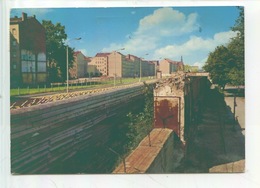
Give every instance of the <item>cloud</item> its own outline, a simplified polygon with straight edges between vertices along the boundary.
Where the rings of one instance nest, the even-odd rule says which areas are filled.
[[[140,35],[148,33],[152,33],[153,35],[166,36],[176,36],[181,35],[185,33],[189,33],[193,31],[197,28],[196,24],[197,14],[193,13],[187,16],[181,12],[173,9],[171,8],[163,8],[155,10],[153,14],[147,16],[140,20],[139,25],[139,27],[136,33],[137,35],[140,34]]]
[[[191,36],[188,41],[179,45],[168,45],[155,51],[154,57],[161,57],[174,58],[172,59],[178,58],[181,56],[187,57],[192,56],[194,57],[196,53],[196,55],[201,57],[204,56],[203,58],[207,57],[207,56],[209,52],[214,50],[217,46],[222,45],[224,45],[229,42],[230,38],[234,37],[236,36],[236,32],[230,31],[226,31],[228,32],[221,32],[214,35],[213,38],[204,38],[196,36]]]
[[[178,36],[189,33],[199,28],[197,23],[196,25],[197,15],[198,14],[194,13],[190,14],[187,16],[181,12],[170,8],[161,8],[156,10],[151,14],[143,18],[139,21],[139,25],[135,32],[128,36],[128,40],[124,43],[119,44],[113,43],[103,49],[102,51],[112,51],[123,47],[126,49],[126,53],[131,53],[137,55],[141,55],[147,53],[148,51],[155,50],[159,46],[162,39],[170,38]]]
[[[172,8],[161,8],[156,10],[151,14],[142,18],[139,22],[138,28],[133,33],[126,36],[127,41],[124,43],[112,43],[107,47],[102,50],[106,52],[124,48],[126,49],[121,52],[125,54],[130,53],[141,57],[148,52],[150,55],[146,57],[150,59],[168,58],[179,61],[182,55],[185,63],[191,65],[195,64],[202,67],[206,60],[205,59],[211,51],[212,51],[219,45],[224,45],[229,42],[230,38],[235,37],[236,33],[232,31],[220,32],[211,37],[206,37],[191,35],[194,31],[198,31],[200,24],[197,22],[198,16],[195,12],[187,15]],[[170,42],[173,41],[180,41],[179,38],[186,39],[188,40],[179,44]]]

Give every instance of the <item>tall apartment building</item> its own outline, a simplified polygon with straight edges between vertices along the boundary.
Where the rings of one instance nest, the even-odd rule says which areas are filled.
[[[46,51],[46,43],[45,30],[41,23],[37,20],[35,16],[28,17],[26,13],[22,13],[22,17],[18,18],[19,17],[10,18],[10,71],[11,87],[19,86],[25,84],[34,84],[45,83],[47,80],[47,74]]]
[[[162,73],[162,76],[170,76],[171,74],[171,73],[179,71],[183,71],[184,69],[184,65],[181,59],[181,61],[174,61],[170,59],[166,59],[168,58],[161,60],[159,65],[159,69]]]
[[[90,65],[95,65],[98,71],[102,73],[103,76],[115,77],[138,77],[140,76],[140,69],[143,77],[144,76],[154,76],[155,74],[155,64],[151,62],[142,60],[138,57],[129,54],[125,56],[119,52],[114,51],[110,53],[97,53],[95,57],[94,56],[89,64]],[[141,69],[140,68],[140,64],[141,65]]]
[[[119,52],[114,51],[108,55],[108,76],[112,77],[116,76],[117,77],[123,77],[123,62],[125,58],[124,59],[124,55]]]
[[[69,69],[70,77],[71,78],[83,78],[87,76],[88,68],[88,63],[90,60],[89,58],[84,55],[81,51],[77,51],[75,52],[74,53],[74,58],[73,67]]]
[[[93,65],[96,66],[97,70],[103,75],[101,76],[108,76],[108,55],[111,53],[97,53],[95,57],[93,57],[91,61],[90,60],[89,65]]]
[[[132,64],[131,68],[124,70],[124,72],[128,72],[129,77],[135,76],[140,77],[140,73],[142,77],[143,76],[154,76],[155,74],[155,64],[151,61],[147,61],[142,59],[142,58],[129,54],[126,57],[125,55],[126,62],[130,62]],[[129,65],[128,67],[130,67]]]

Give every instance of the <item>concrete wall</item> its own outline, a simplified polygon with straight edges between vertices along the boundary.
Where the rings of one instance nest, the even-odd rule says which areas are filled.
[[[175,162],[177,162],[175,158],[174,157],[174,136],[173,131],[169,136],[168,138],[163,145],[163,146],[153,162],[146,172],[147,173],[169,173],[173,172],[173,167]]]
[[[174,131],[179,137],[184,144],[185,142],[184,136],[185,122],[184,115],[185,117],[184,109],[185,111],[184,104],[184,88],[185,84],[184,79],[184,74],[179,73],[175,73],[171,78],[165,79],[158,82],[154,91],[154,127],[159,128],[169,128],[174,130]]]
[[[175,165],[179,163],[183,156],[183,151],[179,150],[178,146],[175,139],[176,135],[171,129],[155,128],[150,133],[150,140],[148,136],[147,136],[142,140],[137,148],[125,158],[125,167],[123,161],[112,173],[121,174],[125,173],[129,174],[150,173],[170,173],[174,172]],[[178,151],[178,154],[175,152]]]

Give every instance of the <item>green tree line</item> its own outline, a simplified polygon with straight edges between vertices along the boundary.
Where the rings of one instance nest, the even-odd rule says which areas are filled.
[[[48,74],[49,82],[62,82],[66,80],[67,67],[66,64],[66,47],[67,35],[65,31],[65,26],[61,25],[61,23],[58,23],[54,24],[49,20],[44,20],[43,19],[42,24],[45,29],[46,39],[46,47]],[[73,66],[74,57],[73,55],[74,51],[75,50],[70,47],[68,47],[68,56],[69,68]]]
[[[217,46],[214,51],[210,53],[207,60],[205,65],[203,67],[205,71],[209,72],[213,83],[217,84],[223,89],[225,88],[226,84],[230,84],[236,86],[244,85],[245,81],[244,72],[244,7],[238,7],[239,11],[239,15],[233,27],[231,27],[232,31],[236,32],[236,36],[226,45]]]

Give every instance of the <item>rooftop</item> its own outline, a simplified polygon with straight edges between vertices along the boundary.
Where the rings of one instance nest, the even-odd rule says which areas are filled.
[[[23,12],[22,15],[22,17],[18,17],[16,16],[12,18],[10,18],[10,23],[19,23],[29,19],[36,19],[36,16],[35,15],[28,17],[26,13]]]
[[[95,57],[106,57],[111,53],[97,53]]]

